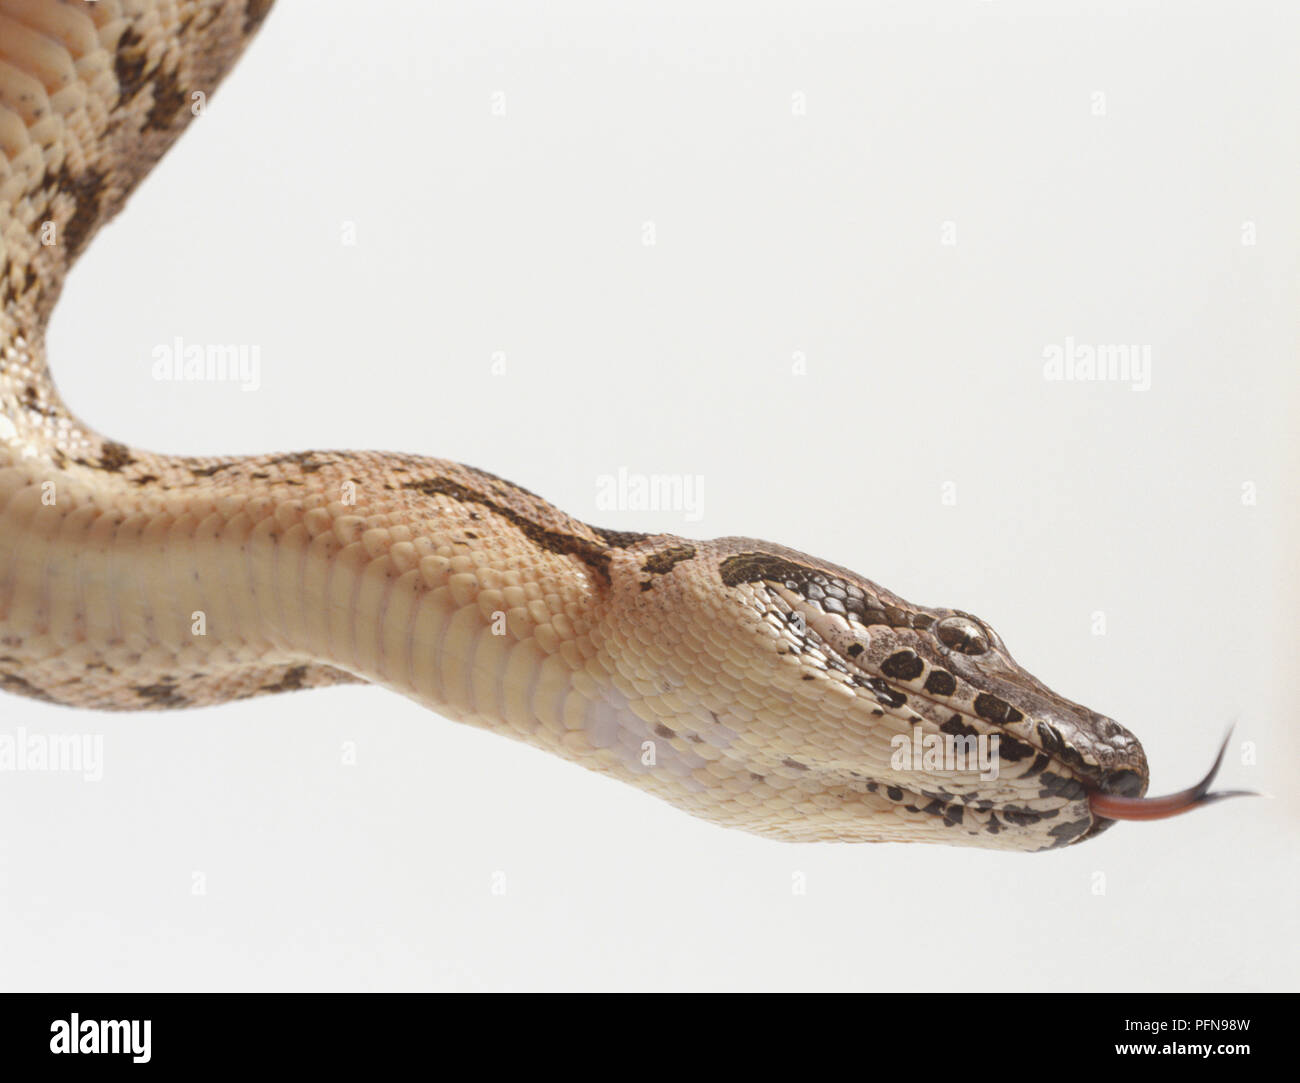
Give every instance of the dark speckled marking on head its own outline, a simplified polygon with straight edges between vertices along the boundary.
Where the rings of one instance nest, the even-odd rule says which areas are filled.
[[[1005,821],[1017,826],[1032,826],[1044,820],[1056,818],[1059,814],[1060,809],[1046,810],[1035,810],[1013,805],[1005,805],[1000,810]]]
[[[880,678],[862,676],[855,673],[851,679],[855,685],[869,689],[883,706],[891,708],[897,708],[907,704],[907,696]]]
[[[1051,762],[1050,757],[1042,753],[1037,753],[1032,764],[1020,777],[1023,778],[1029,778],[1042,772]],[[1012,738],[1004,737],[1002,741],[1015,740]]]
[[[952,696],[956,691],[957,683],[952,674],[943,669],[933,668],[927,677],[923,689],[929,694],[944,697]]]
[[[1040,780],[1040,797],[1061,797],[1071,801],[1084,799],[1087,795],[1087,788],[1080,780],[1073,778],[1065,778],[1053,772],[1043,771]]]
[[[1054,840],[1047,849],[1064,847],[1075,841],[1091,828],[1093,821],[1089,816],[1079,820],[1063,822],[1050,828],[1048,833]]]
[[[924,664],[918,656],[911,650],[902,650],[891,655],[883,661],[879,669],[884,676],[894,679],[908,681],[917,679],[924,671]]]
[[[999,758],[1011,762],[1017,762],[1032,755],[1038,754],[1036,749],[1027,743],[1007,734],[1002,734],[999,743]]]
[[[965,722],[962,715],[955,713],[938,727],[945,734],[955,736],[978,736],[979,730]]]
[[[719,565],[719,574],[723,584],[730,587],[748,583],[768,582],[781,585],[818,605],[826,612],[853,618],[864,626],[915,627],[929,626],[933,618],[897,606],[878,597],[864,581],[854,582],[829,566],[820,568],[773,553],[754,550],[737,553],[722,560]]]
[[[988,693],[979,693],[974,702],[974,711],[980,717],[995,724],[1000,725],[1008,721],[1010,712],[1014,710],[1002,699]]]

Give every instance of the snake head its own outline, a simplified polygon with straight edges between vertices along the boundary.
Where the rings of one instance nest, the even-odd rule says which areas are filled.
[[[664,604],[656,643],[671,664],[677,652],[671,625],[696,606],[695,627],[681,641],[692,662],[688,683],[705,709],[668,727],[723,750],[708,769],[719,776],[734,758],[754,782],[731,784],[748,812],[737,825],[789,840],[924,841],[1031,851],[1062,847],[1095,836],[1129,811],[1155,809],[1144,797],[1150,772],[1138,738],[1114,720],[1055,693],[1018,665],[992,627],[968,612],[915,605],[840,566],[773,544],[745,537],[689,545],[691,552],[640,589],[639,605]],[[719,621],[717,588],[726,589],[725,620]]]

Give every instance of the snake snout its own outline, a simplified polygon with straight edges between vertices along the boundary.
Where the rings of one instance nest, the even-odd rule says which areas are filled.
[[[1149,781],[1149,768],[1144,749],[1137,737],[1113,719],[1090,711],[1088,732],[1091,738],[1088,760],[1081,758],[1085,765],[1089,759],[1096,765],[1093,771],[1084,770],[1080,772],[1091,789],[1104,794],[1135,798],[1145,794]]]
[[[1113,820],[1098,810],[1097,800],[1140,801],[1148,786],[1149,770],[1145,753],[1137,737],[1113,719],[1067,701],[1058,701],[1054,710],[1045,711],[1038,721],[1038,736],[1044,751],[1066,767],[1075,781],[1073,796],[1085,802],[1090,823],[1077,840],[1091,838],[1113,825]]]

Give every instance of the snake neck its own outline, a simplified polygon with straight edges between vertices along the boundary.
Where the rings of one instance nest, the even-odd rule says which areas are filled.
[[[613,546],[641,537],[597,532],[506,481],[457,464],[408,456],[325,452],[228,459],[175,457],[138,450],[94,432],[64,405],[45,364],[45,331],[67,273],[96,232],[119,211],[139,181],[193,119],[247,44],[271,5],[265,0],[100,0],[90,3],[0,0],[0,542],[0,687],[55,703],[112,709],[194,706],[340,681],[365,680],[387,685],[452,718],[491,727],[576,759],[595,753],[585,729],[609,730],[609,663],[598,645]]]

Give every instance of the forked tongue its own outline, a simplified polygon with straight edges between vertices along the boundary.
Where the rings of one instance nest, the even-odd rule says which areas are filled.
[[[1089,793],[1090,808],[1095,815],[1112,820],[1144,821],[1167,818],[1229,798],[1240,796],[1259,796],[1257,792],[1240,790],[1209,792],[1209,788],[1220,768],[1232,731],[1229,726],[1212,767],[1200,782],[1185,790],[1167,796],[1137,798],[1109,795],[1094,790]]]

